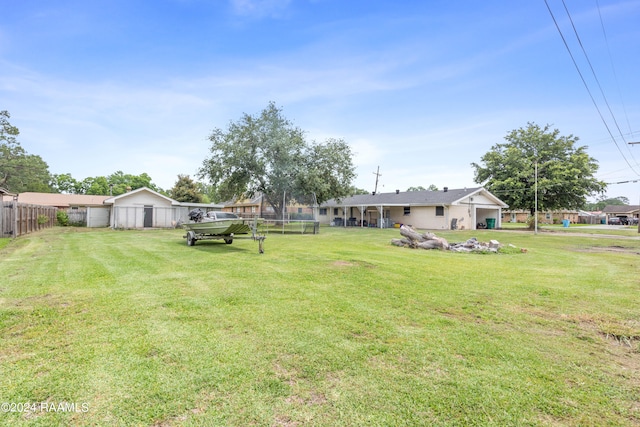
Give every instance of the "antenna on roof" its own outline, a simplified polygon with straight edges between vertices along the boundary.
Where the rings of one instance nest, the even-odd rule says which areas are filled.
[[[373,172],[376,176],[375,188],[373,194],[374,196],[377,193],[378,179],[381,174],[379,172],[379,165],[377,168],[377,172]]]

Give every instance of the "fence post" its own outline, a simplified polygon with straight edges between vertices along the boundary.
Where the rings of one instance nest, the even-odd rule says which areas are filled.
[[[12,238],[16,239],[17,235],[17,228],[18,222],[17,218],[18,214],[18,197],[16,194],[13,198],[12,211],[13,209],[13,223]]]

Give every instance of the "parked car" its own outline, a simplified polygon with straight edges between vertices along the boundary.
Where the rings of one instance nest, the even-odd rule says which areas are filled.
[[[608,220],[608,224],[611,225],[621,225],[622,223],[621,219],[617,217],[610,217]]]
[[[620,220],[622,225],[637,225],[638,223],[638,218],[625,216],[620,216],[618,217]]]

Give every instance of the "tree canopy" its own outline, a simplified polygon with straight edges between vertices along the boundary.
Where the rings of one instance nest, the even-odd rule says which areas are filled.
[[[413,186],[409,187],[406,191],[408,192],[419,191],[438,191],[438,187],[433,184],[430,184],[428,188],[424,188],[423,186]]]
[[[623,196],[620,196],[612,198],[608,198],[604,197],[599,198],[596,202],[588,203],[585,205],[585,209],[591,211],[599,211],[603,210],[606,206],[613,205],[621,206],[624,205],[629,205],[630,202],[628,198]]]
[[[10,117],[9,111],[0,111],[0,187],[4,187],[13,192],[18,193],[27,191],[44,192],[50,192],[51,188],[49,185],[50,177],[48,166],[40,156],[28,154],[16,139],[20,132],[18,128],[11,125],[9,121]]]
[[[196,183],[187,175],[178,175],[178,179],[173,187],[170,191],[170,197],[175,200],[180,202],[203,203],[203,197]]]
[[[54,192],[74,194],[101,195],[111,195],[115,196],[123,194],[129,190],[134,190],[139,188],[146,187],[159,192],[163,192],[152,182],[151,178],[146,172],[139,175],[126,174],[120,170],[110,175],[104,176],[88,177],[80,181],[76,180],[69,174],[54,174],[51,178],[51,185]]]
[[[200,178],[208,178],[216,188],[216,192],[222,199],[231,200],[235,198],[252,197],[261,192],[266,202],[271,205],[278,216],[282,213],[283,205],[292,199],[302,203],[321,203],[329,199],[349,196],[351,188],[351,183],[355,176],[351,150],[343,139],[329,139],[322,144],[306,142],[304,132],[285,118],[280,109],[272,101],[257,117],[245,114],[236,122],[231,122],[226,130],[215,128],[209,137],[211,156],[204,160],[199,172]]]
[[[533,212],[535,207],[536,164],[537,168],[538,210],[578,209],[585,205],[587,196],[603,192],[606,187],[605,183],[596,179],[594,175],[598,169],[597,161],[588,155],[585,146],[576,147],[579,138],[572,136],[561,136],[558,129],[551,130],[549,124],[542,128],[535,123],[528,123],[527,127],[514,130],[505,136],[506,143],[498,143],[480,159],[483,164],[471,163],[475,170],[475,182],[481,184],[508,204],[511,209],[523,209]]]

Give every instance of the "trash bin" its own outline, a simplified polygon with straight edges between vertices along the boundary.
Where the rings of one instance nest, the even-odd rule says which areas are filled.
[[[494,218],[486,218],[486,221],[487,229],[495,229],[495,223],[496,219]]]
[[[571,220],[566,219],[562,220],[562,223],[564,228],[568,228],[570,223],[570,221]]]

